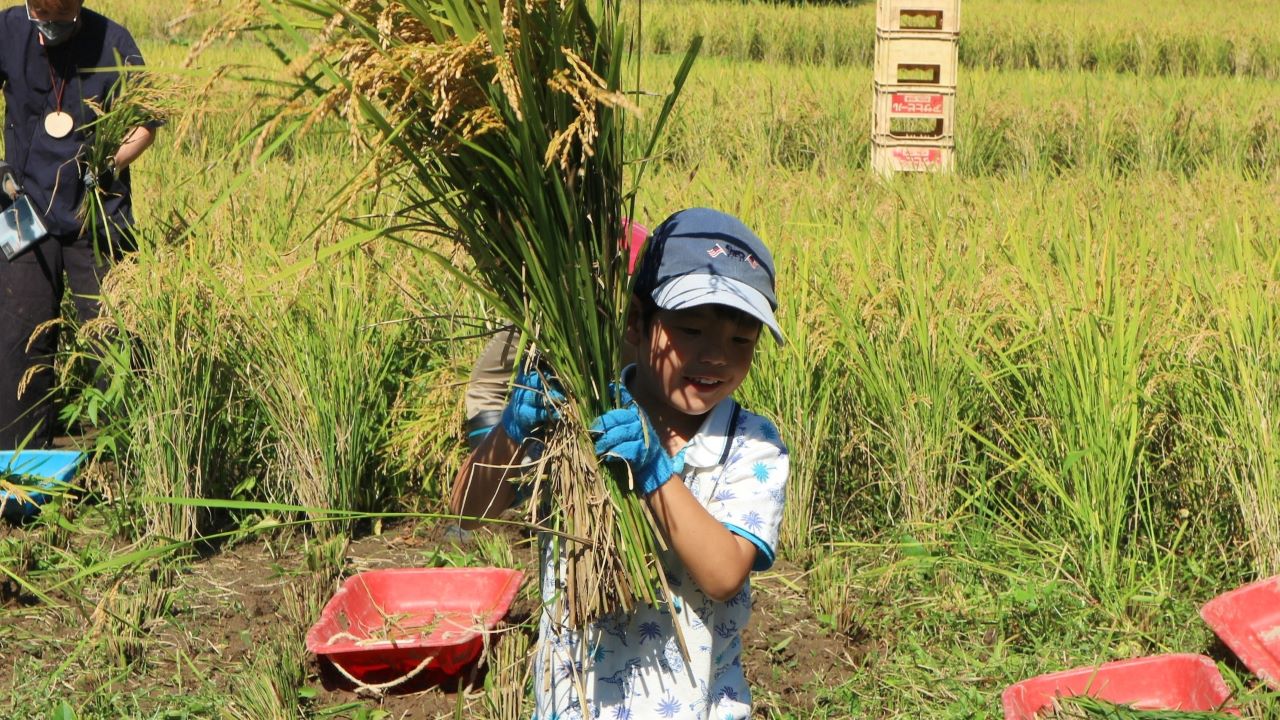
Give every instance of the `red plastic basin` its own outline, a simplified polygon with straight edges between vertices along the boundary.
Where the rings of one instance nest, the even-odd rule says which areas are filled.
[[[1043,675],[1020,682],[1007,688],[1002,697],[1005,720],[1035,720],[1037,713],[1049,709],[1054,698],[1087,694],[1110,702],[1127,704],[1139,709],[1158,709],[1202,711],[1219,709],[1228,699],[1230,694],[1215,663],[1207,656],[1191,654],[1169,654],[1107,663],[1098,666],[1082,668]]]
[[[307,650],[327,659],[359,680],[412,672],[425,662],[425,669],[452,675],[479,655],[483,647],[483,632],[493,629],[510,607],[524,574],[520,571],[498,568],[407,568],[369,571],[349,577],[322,610],[321,616],[306,635]]]
[[[1200,614],[1205,621],[1246,666],[1271,687],[1280,691],[1280,575],[1221,594],[1201,607]]]

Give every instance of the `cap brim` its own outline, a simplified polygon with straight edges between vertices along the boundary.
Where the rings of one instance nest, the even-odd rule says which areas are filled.
[[[765,296],[745,283],[724,276],[699,273],[678,276],[661,285],[653,291],[652,298],[659,307],[668,310],[678,310],[712,304],[724,305],[740,310],[761,321],[769,330],[779,344],[786,343],[770,304]]]

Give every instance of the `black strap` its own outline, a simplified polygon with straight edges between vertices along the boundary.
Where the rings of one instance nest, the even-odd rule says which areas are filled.
[[[725,434],[725,442],[723,451],[718,463],[721,467],[727,462],[732,446],[732,440],[735,435],[741,412],[741,406],[735,401],[731,401],[734,403],[733,412]]]

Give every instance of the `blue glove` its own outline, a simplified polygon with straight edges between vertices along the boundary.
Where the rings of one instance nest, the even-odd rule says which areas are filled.
[[[609,383],[609,388],[610,398],[614,401],[614,405],[619,408],[626,408],[633,405],[635,401],[626,385],[621,381]]]
[[[517,443],[523,443],[543,427],[562,418],[552,403],[565,401],[565,396],[554,386],[554,382],[547,383],[540,371],[531,370],[521,372],[515,380],[508,403],[503,411],[500,422],[509,437]]]
[[[675,462],[665,451],[650,421],[641,409],[633,403],[629,407],[612,410],[597,418],[590,428],[597,435],[595,453],[606,460],[618,459],[627,463],[643,495],[650,495],[671,479],[677,470]]]

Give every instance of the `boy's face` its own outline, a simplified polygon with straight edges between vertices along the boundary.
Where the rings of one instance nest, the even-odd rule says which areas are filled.
[[[636,312],[628,321],[627,340],[635,346],[637,370],[632,393],[648,413],[655,416],[667,415],[666,410],[673,410],[682,415],[700,417],[737,390],[749,371],[761,329],[761,322],[721,306],[707,305],[680,310],[657,310],[647,330]]]

